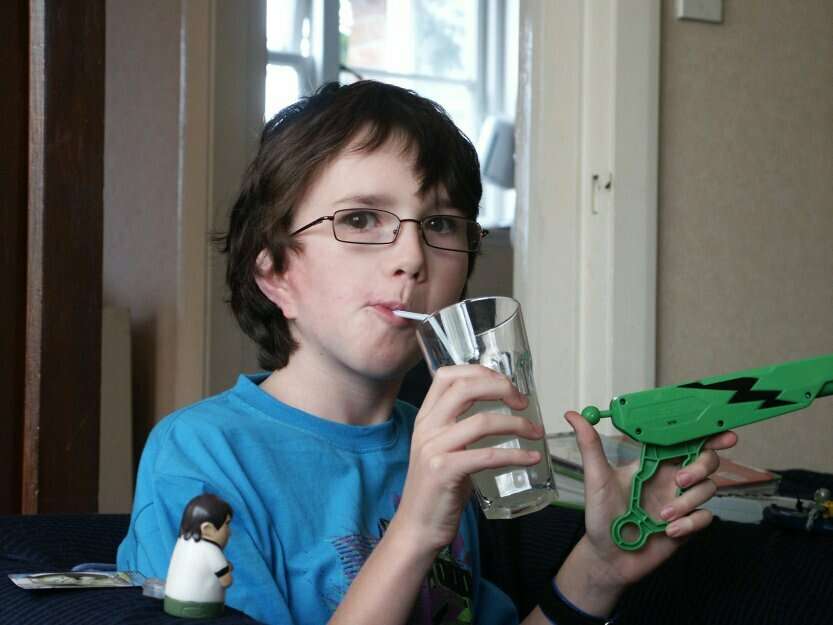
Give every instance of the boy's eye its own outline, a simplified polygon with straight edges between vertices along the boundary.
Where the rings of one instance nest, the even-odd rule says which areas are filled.
[[[338,215],[337,226],[344,227],[354,230],[365,230],[379,226],[380,221],[380,217],[375,211],[358,209],[354,210],[344,211]]]
[[[459,220],[453,217],[441,216],[435,216],[427,219],[424,223],[424,227],[429,231],[436,234],[454,234],[459,230],[460,226]]]

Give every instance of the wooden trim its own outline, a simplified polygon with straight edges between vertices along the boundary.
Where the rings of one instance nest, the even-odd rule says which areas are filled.
[[[184,78],[180,84],[180,119],[179,174],[177,280],[176,374],[174,392],[174,404],[179,407],[196,402],[205,396],[207,375],[206,342],[210,212],[213,205],[211,174],[213,167],[213,108],[215,49],[214,25],[216,8],[215,1],[198,3],[188,2],[181,5],[184,40],[181,50],[180,73]]]
[[[659,4],[635,3],[626,9],[612,0],[594,2],[560,1],[521,4],[517,176],[518,188],[514,233],[514,281],[516,297],[522,302],[533,351],[539,394],[548,432],[569,429],[561,416],[569,408],[580,409],[589,403],[604,405],[615,394],[652,386],[655,378],[655,346],[657,185],[659,108]]]
[[[90,512],[97,510],[99,432],[101,339],[104,95],[104,0],[90,0],[81,4],[70,0],[30,0],[29,230],[28,235],[27,302],[22,509],[23,513]]]
[[[29,115],[29,174],[28,197],[28,244],[26,330],[25,387],[22,462],[23,477],[21,507],[23,513],[36,513],[38,509],[38,491],[40,460],[39,448],[42,339],[43,243],[43,215],[44,211],[43,192],[45,166],[44,162],[45,60],[45,0],[30,0]]]
[[[26,284],[26,218],[28,146],[27,142],[28,104],[28,4],[26,0],[12,0],[0,3],[0,81],[4,86],[0,100],[0,135],[8,141],[0,157],[0,186],[3,208],[0,212],[0,278],[5,292],[4,303],[0,308],[0,395],[3,399],[4,417],[0,419],[0,514],[20,513],[21,483],[21,451],[23,408],[23,379],[25,344]]]
[[[216,61],[214,65],[212,118],[214,137],[223,137],[222,149],[212,155],[210,175],[211,196],[214,200],[209,226],[212,231],[225,232],[228,227],[228,213],[248,164],[256,152],[264,124],[264,96],[266,65],[266,0],[247,2],[248,12],[237,11],[231,3],[220,2],[216,4],[214,31]],[[206,369],[208,376],[206,387],[208,394],[220,392],[233,385],[241,371],[252,371],[258,368],[255,345],[240,329],[227,303],[227,288],[225,282],[225,257],[213,251],[210,255],[207,294],[208,310],[207,314]]]

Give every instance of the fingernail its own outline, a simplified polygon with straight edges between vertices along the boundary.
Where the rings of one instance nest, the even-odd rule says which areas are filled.
[[[676,523],[671,523],[666,529],[666,534],[672,537],[677,537],[682,533],[682,529],[681,525]]]
[[[527,451],[527,455],[529,459],[536,462],[540,460],[540,453],[536,451]]]
[[[663,520],[667,520],[674,516],[674,510],[672,506],[667,506],[661,510],[660,515]]]
[[[681,487],[685,487],[689,486],[692,481],[692,477],[690,473],[684,472],[680,472],[677,477],[677,482]]]

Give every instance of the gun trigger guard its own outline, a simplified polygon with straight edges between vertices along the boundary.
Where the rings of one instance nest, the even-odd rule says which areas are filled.
[[[666,522],[657,523],[641,508],[638,510],[631,510],[615,519],[611,527],[611,531],[614,542],[623,550],[631,551],[640,549],[645,543],[651,534],[661,531],[667,526]],[[629,541],[625,538],[624,533],[630,525],[633,527],[637,533],[634,539]]]
[[[652,534],[664,531],[669,523],[662,521],[655,521],[641,505],[642,488],[656,472],[662,462],[677,458],[683,458],[682,467],[688,466],[698,457],[706,441],[705,438],[665,447],[649,444],[643,445],[639,469],[633,477],[628,511],[616,518],[611,525],[611,536],[614,543],[623,550],[631,551],[640,549]],[[628,540],[625,535],[629,528],[637,533],[632,540]],[[677,488],[677,496],[681,493],[682,489]]]

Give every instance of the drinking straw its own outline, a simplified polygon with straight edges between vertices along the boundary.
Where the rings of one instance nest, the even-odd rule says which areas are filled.
[[[466,364],[439,324],[438,319],[431,315],[402,310],[393,310],[394,314],[401,317],[421,321],[428,320],[433,330],[448,353],[455,364]]]

